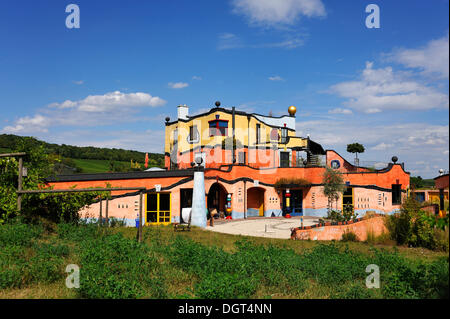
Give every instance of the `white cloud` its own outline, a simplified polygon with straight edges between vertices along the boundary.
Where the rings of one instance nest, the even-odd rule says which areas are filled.
[[[267,48],[276,48],[293,49],[303,45],[308,34],[304,33],[300,34],[290,31],[283,34],[283,39],[279,41],[271,42],[253,43],[249,43],[238,36],[234,34],[230,33],[224,33],[219,35],[219,39],[217,47],[218,50],[222,50],[244,48],[256,49]]]
[[[81,85],[85,83],[84,82],[83,80],[78,80],[80,81],[73,81],[73,83],[77,85]]]
[[[383,142],[375,146],[371,147],[371,150],[384,151],[388,149],[394,148],[392,147],[395,145],[391,144],[388,144]]]
[[[202,77],[198,76],[194,76],[193,75],[192,80],[202,80]]]
[[[432,88],[410,79],[403,73],[395,73],[391,67],[375,69],[372,62],[366,62],[366,66],[362,73],[360,80],[356,81],[341,82],[331,87],[329,91],[347,99],[343,104],[347,107],[367,113],[376,113],[385,110],[423,110],[443,108],[448,108],[449,104],[448,95],[439,92]]]
[[[277,76],[271,76],[267,78],[271,81],[284,81],[284,80],[281,76],[275,75]]]
[[[52,103],[46,108],[41,109],[38,114],[31,117],[29,116],[22,117],[15,121],[13,125],[5,126],[1,131],[7,133],[22,133],[47,132],[49,127],[56,126],[96,126],[130,122],[134,122],[145,119],[145,116],[136,117],[135,115],[141,107],[155,107],[165,105],[166,101],[158,97],[154,97],[149,94],[140,92],[127,94],[117,91],[99,95],[92,95],[80,100],[75,101],[67,100],[61,103]]]
[[[4,127],[2,131],[6,133],[20,133],[43,132],[48,132],[47,126],[51,125],[49,119],[39,114],[38,114],[33,117],[28,117],[28,116],[20,118],[16,121],[14,126],[8,126]]]
[[[154,97],[149,94],[140,92],[132,93],[123,93],[119,91],[113,91],[115,92],[110,92],[103,95],[91,95],[81,100],[75,101],[67,100],[62,103],[53,103],[48,106],[52,108],[64,109],[75,108],[80,111],[89,112],[100,112],[111,111],[118,108],[123,107],[146,106],[155,107],[165,105],[166,101],[158,97]]]
[[[189,86],[189,84],[184,82],[179,82],[173,83],[175,82],[169,82],[168,85],[170,88],[175,89],[181,89]]]
[[[243,41],[237,36],[235,34],[229,33],[223,33],[218,36],[219,40],[217,47],[218,50],[222,50],[239,48],[244,47]]]
[[[305,121],[296,123],[297,135],[302,136],[310,135],[312,140],[319,143],[326,149],[334,149],[351,162],[353,155],[346,152],[346,145],[355,142],[363,144],[367,150],[359,156],[362,161],[372,161],[389,162],[394,154],[399,157],[399,162],[405,162],[405,169],[427,178],[435,177],[437,172],[431,167],[435,165],[445,168],[449,166],[449,158],[444,154],[449,148],[449,125],[436,125],[424,123],[389,124],[389,125],[370,123],[366,121],[354,121],[338,120],[334,119]],[[421,161],[426,162],[425,166]]]
[[[439,39],[433,40],[423,47],[418,49],[407,49],[403,48],[395,50],[394,52],[388,55],[389,59],[410,68],[417,68],[422,70],[424,74],[431,75],[436,75],[442,78],[449,78],[449,36],[447,32],[447,35]]]
[[[298,35],[290,35],[289,37],[284,40],[276,42],[263,43],[259,44],[250,45],[251,48],[278,48],[293,49],[298,47],[304,45],[304,39]]]
[[[354,113],[349,109],[339,108],[335,108],[333,109],[328,111],[329,114],[350,114]]]
[[[326,15],[325,8],[321,0],[279,0],[275,1],[271,0],[232,0],[233,12],[237,14],[243,15],[248,18],[249,22],[253,24],[268,26],[287,25],[293,24],[298,20],[300,16],[313,17],[320,17]]]

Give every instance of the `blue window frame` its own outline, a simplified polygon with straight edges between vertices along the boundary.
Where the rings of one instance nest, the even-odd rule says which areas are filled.
[[[210,136],[227,136],[228,134],[228,121],[226,120],[212,120],[214,121],[209,121],[209,126]]]

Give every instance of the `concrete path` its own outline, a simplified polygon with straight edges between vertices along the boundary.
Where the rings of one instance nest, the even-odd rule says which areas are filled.
[[[291,228],[300,227],[300,217],[286,218],[267,218],[261,217],[259,218],[255,218],[243,220],[234,220],[216,221],[213,227],[209,226],[209,219],[206,230],[229,234],[250,236],[272,238],[289,239],[291,234]],[[313,225],[318,223],[318,218],[306,216],[303,219],[303,225],[308,226]]]

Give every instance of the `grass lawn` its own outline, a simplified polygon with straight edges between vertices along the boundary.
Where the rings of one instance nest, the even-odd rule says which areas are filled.
[[[257,245],[273,245],[282,248],[292,249],[297,253],[301,253],[308,249],[310,249],[325,243],[331,244],[331,241],[300,241],[272,238],[268,238],[227,234],[203,230],[197,227],[193,226],[191,231],[186,231],[174,232],[171,225],[165,226],[164,225],[144,227],[144,236],[147,243],[151,242],[153,236],[157,235],[160,241],[167,243],[176,236],[180,236],[191,239],[197,242],[205,245],[218,247],[228,252],[236,252],[235,242],[245,239]],[[407,258],[426,260],[448,256],[447,252],[439,252],[426,249],[402,246],[396,246],[394,240],[386,244],[378,244],[374,245],[363,242],[342,242],[338,241],[334,242],[337,246],[344,247],[348,246],[351,250],[367,254],[369,253],[371,248],[384,249],[390,251],[398,250],[401,255]],[[113,228],[113,231],[119,231],[129,238],[135,238],[137,229],[128,227]]]
[[[136,228],[118,227],[106,229],[91,225],[77,226],[66,224],[54,225],[45,229],[39,226],[16,224],[0,226],[0,298],[205,298],[209,299],[224,298],[346,298],[368,299],[381,298],[448,298],[448,253],[418,248],[398,247],[388,244],[376,245],[360,242],[332,242],[298,241],[240,236],[212,232],[193,227],[190,232],[174,232],[172,226],[153,226],[144,228],[144,244],[136,243]],[[369,289],[365,288],[366,268],[370,263],[380,266],[381,289]],[[80,265],[80,289],[65,288],[65,267],[69,264]]]

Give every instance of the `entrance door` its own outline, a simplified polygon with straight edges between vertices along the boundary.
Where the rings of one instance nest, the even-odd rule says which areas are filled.
[[[265,190],[262,188],[256,187],[252,187],[247,190],[247,216],[249,217],[264,216],[264,196]]]
[[[151,193],[147,194],[146,203],[146,224],[164,224],[166,225],[171,223],[171,193]]]
[[[210,211],[215,208],[219,214],[219,216],[225,216],[227,215],[225,207],[226,206],[227,198],[227,192],[223,186],[218,183],[214,183],[209,190],[207,197],[207,205],[208,211]]]
[[[291,197],[290,202],[290,207],[291,208],[287,209],[286,204],[286,195],[285,197],[286,192],[284,190],[283,193],[283,212],[284,214],[288,213],[292,216],[303,216],[302,204],[303,200],[303,191],[301,190],[290,190]]]

